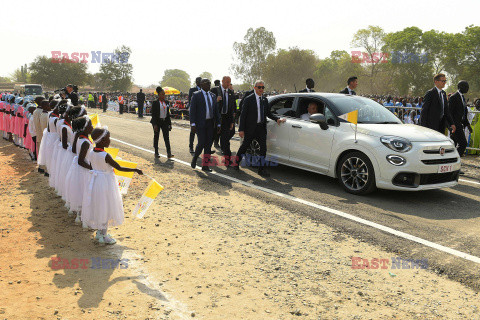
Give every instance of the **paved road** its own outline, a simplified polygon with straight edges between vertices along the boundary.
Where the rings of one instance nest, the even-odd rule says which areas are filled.
[[[271,178],[266,179],[258,176],[255,170],[245,169],[238,173],[233,170],[222,167],[213,168],[217,172],[286,194],[348,213],[475,256],[480,258],[480,185],[461,182],[456,188],[419,192],[380,191],[367,196],[356,196],[346,193],[335,179],[281,165],[270,168]],[[152,160],[152,165],[158,165],[177,170],[187,171],[218,182],[219,193],[226,188],[249,193],[316,220],[334,227],[339,231],[339,238],[345,232],[380,246],[392,252],[392,256],[400,255],[405,258],[428,259],[429,265],[439,273],[444,273],[472,287],[480,288],[480,265],[439,251],[333,215],[324,211],[309,207],[231,182],[216,176],[198,172],[183,164],[164,159],[154,160],[153,154],[113,141],[111,145]],[[112,137],[147,149],[152,150],[153,131],[148,118],[142,121],[101,115],[101,123],[108,125]],[[188,151],[189,129],[176,125],[171,132],[172,151],[176,158],[190,163],[192,157]],[[239,141],[232,141],[232,152],[239,148]],[[160,137],[160,153],[165,154],[162,137]]]

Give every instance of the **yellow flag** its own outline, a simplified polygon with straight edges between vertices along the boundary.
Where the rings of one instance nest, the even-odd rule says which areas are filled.
[[[343,119],[351,123],[357,124],[358,118],[358,110],[355,110],[353,111],[339,116],[339,118]]]
[[[158,195],[160,191],[161,191],[165,188],[154,179],[152,179],[147,188],[144,192],[141,198],[137,204],[134,210],[134,214],[138,218],[142,218],[145,214],[150,206]]]
[[[110,154],[113,159],[115,159],[117,157],[119,150],[118,148],[104,148],[105,151]]]
[[[121,194],[127,194],[128,189],[131,181],[133,177],[134,172],[129,172],[119,171],[115,169],[114,168],[114,172],[117,180],[117,184],[119,188]],[[138,164],[137,163],[121,160],[116,159],[116,161],[120,166],[130,168],[136,168]],[[105,152],[106,150],[108,148],[105,148]]]
[[[101,125],[99,119],[99,118],[98,114],[93,114],[89,115],[89,116],[92,122],[92,125],[94,128],[102,126]]]

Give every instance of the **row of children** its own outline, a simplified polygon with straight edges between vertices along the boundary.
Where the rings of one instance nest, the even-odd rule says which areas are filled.
[[[37,150],[39,171],[48,177],[49,184],[64,201],[70,215],[76,215],[75,223],[82,224],[85,229],[91,228],[97,230],[94,241],[100,244],[113,244],[117,241],[106,232],[109,227],[121,225],[124,219],[123,203],[114,169],[121,171],[143,174],[141,170],[122,167],[104,150],[110,145],[110,134],[107,128],[94,128],[91,120],[87,115],[84,107],[74,107],[66,99],[54,98],[49,101],[43,100],[34,110],[30,106],[28,114],[19,119],[27,119],[26,126],[29,130],[35,122],[32,118],[32,114],[39,111],[46,122]],[[5,138],[15,141],[17,145],[22,146],[28,145],[29,138],[25,133],[25,129],[18,131],[15,123],[19,117],[11,121],[14,100],[3,101],[3,110],[10,110],[9,113],[3,112],[3,120],[7,119],[9,123],[5,127],[5,120],[0,128],[3,132]],[[20,114],[18,105],[14,114]]]

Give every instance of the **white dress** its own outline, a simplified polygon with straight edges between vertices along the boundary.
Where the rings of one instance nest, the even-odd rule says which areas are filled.
[[[85,183],[88,177],[89,170],[83,167],[78,164],[78,158],[80,154],[81,146],[85,143],[89,143],[89,149],[86,154],[85,161],[90,164],[90,152],[92,151],[93,147],[92,143],[88,139],[82,138],[78,138],[76,146],[76,154],[72,161],[71,165],[67,174],[65,184],[65,196],[66,206],[72,210],[77,212],[81,211],[81,209],[83,198],[83,194]]]
[[[40,147],[38,153],[38,165],[46,166],[47,162],[47,150],[49,142],[51,138],[51,134],[52,133],[48,132],[48,127],[44,129],[43,134],[42,140],[40,144]],[[51,111],[47,114],[50,115]],[[50,122],[50,117],[49,119],[49,124]],[[47,170],[48,172],[48,167]]]
[[[58,117],[50,117],[48,121],[47,132],[45,150],[45,164],[47,168],[47,172],[50,172],[50,164],[52,156],[53,151],[54,141],[58,140],[58,136],[56,132],[55,121]],[[42,141],[43,143],[43,138]]]
[[[113,170],[113,167],[106,163],[105,158],[108,153],[104,151],[98,152],[92,151],[90,154],[90,159],[93,170],[89,171],[88,178],[86,182],[83,196],[81,220],[91,228],[96,229],[106,229],[109,227],[121,225],[124,219],[123,201],[118,186],[118,182]]]
[[[49,173],[49,183],[50,187],[55,188],[55,177],[57,173],[57,157],[59,149],[60,137],[58,133],[59,129],[63,124],[64,120],[62,119],[58,119],[55,125],[53,126],[52,131],[56,131],[56,136],[53,137],[51,143],[52,153],[51,158],[49,162],[51,167]]]
[[[74,134],[69,125],[63,124],[62,126],[62,130],[65,129],[67,130],[67,149],[63,149],[62,145],[57,157],[57,169],[58,167],[57,175],[55,178],[55,182],[57,190],[57,194],[62,196],[62,199],[65,200],[64,194],[65,190],[65,182],[67,174],[73,159],[75,155],[72,151],[72,147],[74,138]]]

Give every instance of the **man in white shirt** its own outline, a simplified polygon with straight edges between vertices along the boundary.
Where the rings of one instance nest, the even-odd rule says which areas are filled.
[[[310,121],[310,115],[317,113],[318,113],[318,106],[316,102],[310,102],[307,108],[307,110],[308,112],[301,115],[300,118],[302,120]]]

